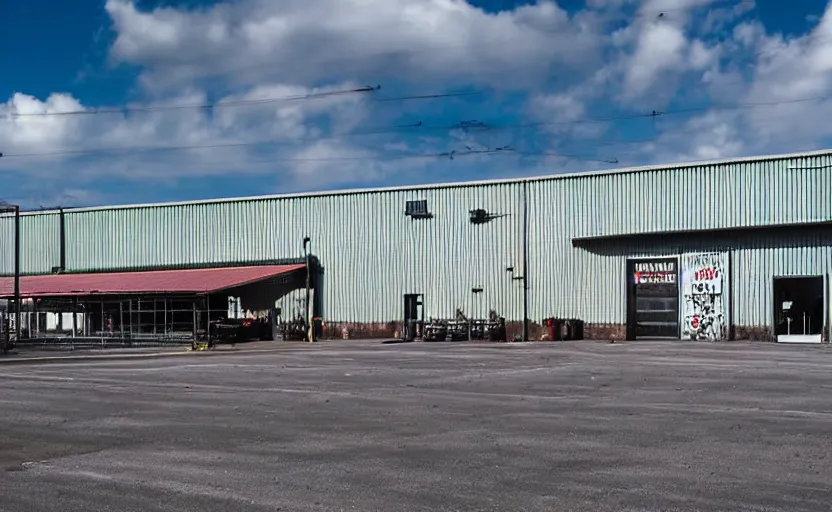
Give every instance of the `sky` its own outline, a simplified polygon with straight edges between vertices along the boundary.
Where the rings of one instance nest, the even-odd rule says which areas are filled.
[[[38,208],[155,202],[518,177],[830,148],[832,124],[832,10],[826,0],[362,0],[74,0],[2,0],[0,8],[0,200]]]

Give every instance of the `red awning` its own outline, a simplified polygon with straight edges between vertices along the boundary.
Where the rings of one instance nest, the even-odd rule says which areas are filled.
[[[201,269],[110,273],[25,276],[20,277],[21,297],[46,297],[108,295],[163,294],[208,294],[264,280],[305,268],[305,265],[298,264]],[[0,297],[10,298],[14,296],[14,278],[3,276],[0,280]]]

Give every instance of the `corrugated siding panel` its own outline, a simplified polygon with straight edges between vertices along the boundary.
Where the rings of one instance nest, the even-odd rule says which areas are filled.
[[[574,237],[605,236],[639,233],[763,226],[769,224],[811,223],[832,220],[832,159],[828,156],[809,157],[737,164],[724,164],[673,169],[579,177],[536,183],[536,187],[560,193],[553,200],[574,201],[572,213],[564,219],[573,227],[570,232]]]
[[[771,325],[774,312],[773,295],[773,277],[780,276],[826,275],[832,271],[832,234],[827,230],[818,230],[814,233],[798,234],[773,241],[770,237],[751,239],[743,247],[732,252],[733,284],[735,291],[735,324],[748,326]]]
[[[60,214],[25,214],[20,217],[21,258],[21,274],[33,274],[50,273],[52,268],[60,264]],[[14,216],[0,216],[0,274],[9,275],[14,273]]]
[[[771,232],[747,231],[741,234],[701,234],[677,236],[662,235],[631,241],[621,239],[588,242],[573,248],[566,228],[532,215],[530,224],[531,238],[542,243],[530,263],[530,317],[537,321],[550,316],[576,317],[592,323],[624,324],[626,320],[626,260],[630,257],[674,256],[686,253],[725,251],[729,252],[733,324],[741,326],[771,326],[773,319],[773,277],[778,276],[803,275],[825,275],[832,272],[832,232],[827,228],[803,228],[790,233],[786,231]]]
[[[522,184],[497,184],[475,187],[379,192],[353,195],[278,199],[224,203],[66,213],[67,265],[70,271],[109,270],[171,265],[197,265],[226,262],[259,261],[303,256],[302,239],[308,235],[312,240],[312,250],[325,268],[324,302],[329,321],[389,322],[402,316],[404,293],[424,293],[426,316],[450,317],[458,307],[484,317],[492,307],[511,320],[522,319],[522,284],[512,279],[505,269],[509,265],[522,272]],[[433,220],[414,220],[404,215],[405,200],[427,199]],[[469,223],[469,210],[477,208],[508,215],[481,226]],[[296,307],[294,294],[282,301],[285,314],[290,314]],[[482,286],[483,293],[475,297],[470,289]]]

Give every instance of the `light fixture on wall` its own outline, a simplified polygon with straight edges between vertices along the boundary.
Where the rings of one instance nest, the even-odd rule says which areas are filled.
[[[469,211],[469,221],[473,224],[478,225],[485,224],[495,219],[507,216],[509,214],[498,214],[490,213],[486,210],[481,208],[477,208]]]

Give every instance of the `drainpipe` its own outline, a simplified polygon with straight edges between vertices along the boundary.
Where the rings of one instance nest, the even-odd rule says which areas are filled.
[[[310,299],[311,277],[311,273],[310,250],[307,249],[307,245],[311,246],[311,240],[308,236],[303,239],[303,246],[305,254],[306,274],[306,296],[305,307],[306,311],[305,314],[307,325],[307,341],[312,342],[314,341],[314,328],[310,313]]]
[[[59,208],[59,236],[60,250],[59,263],[60,271],[63,273],[66,268],[66,249],[65,226],[65,213],[63,208]]]
[[[528,295],[529,263],[528,258],[528,232],[529,228],[528,219],[528,203],[527,199],[528,191],[528,182],[524,180],[523,185],[523,280],[523,341],[529,341]]]
[[[20,278],[21,249],[20,244],[20,206],[14,206],[15,218],[15,224],[14,231],[15,243],[14,266],[14,285],[15,307],[15,321],[16,343],[20,343],[21,331],[21,301]],[[3,347],[7,349],[9,347]]]

